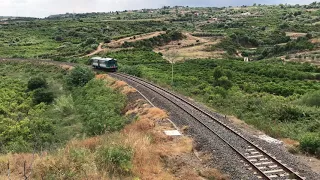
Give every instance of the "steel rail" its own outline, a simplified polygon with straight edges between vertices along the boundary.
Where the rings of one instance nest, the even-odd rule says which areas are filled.
[[[243,154],[239,151],[237,149],[224,139],[207,125],[205,124],[195,116],[193,114],[186,110],[177,103],[175,102],[171,99],[149,87],[143,84],[144,83],[148,85],[156,88],[172,96],[195,109],[205,115],[236,135],[238,136],[246,142],[251,146],[256,149],[265,156],[267,157],[276,164],[278,165],[285,171],[291,175],[294,175],[295,180],[296,179],[302,180],[306,179],[302,177],[291,169],[282,163],[274,157],[262,149],[246,138],[242,135],[235,131],[227,125],[214,117],[197,106],[176,95],[168,90],[165,89],[159,86],[146,81],[140,78],[130,75],[119,73],[112,73],[119,76],[130,80],[142,85],[147,88],[163,97],[184,111],[203,125],[217,136],[230,147],[255,169],[266,179],[271,179],[260,169]]]
[[[262,149],[246,138],[242,135],[235,131],[227,125],[214,117],[197,106],[189,102],[177,95],[157,85],[148,82],[140,78],[133,76],[125,74],[119,73],[113,73],[111,74],[117,75],[121,77],[129,79],[139,84],[140,84],[163,97],[184,111],[203,125],[217,136],[230,147],[239,155],[246,161],[255,169],[265,178],[267,179],[271,179],[260,169],[244,155],[238,150],[229,143],[207,125],[200,120],[191,113],[190,112],[186,110],[171,99],[149,87],[143,84],[144,83],[148,85],[156,88],[172,96],[200,112],[213,120],[225,128],[238,136],[242,139],[246,141],[251,146],[267,157],[276,164],[278,165],[284,170],[290,174],[293,175],[295,179],[304,180],[305,178],[300,176],[300,175],[295,172],[292,171],[292,169],[283,164],[278,160],[274,157],[266,152]],[[0,61],[13,61],[34,61],[51,63],[67,65],[73,66],[77,65],[74,63],[62,62],[58,61],[46,60],[30,59],[8,58],[0,58]],[[140,81],[142,82],[137,82]]]

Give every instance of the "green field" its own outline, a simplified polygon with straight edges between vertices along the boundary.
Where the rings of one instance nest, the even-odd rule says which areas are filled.
[[[49,59],[71,62],[88,63],[89,57],[80,58],[97,49],[99,43],[105,43],[105,47],[112,40],[131,37],[130,42],[125,42],[117,48],[110,48],[97,55],[114,57],[119,60],[120,71],[136,75],[155,82],[198,100],[220,112],[235,116],[277,138],[291,138],[300,142],[300,150],[320,156],[320,103],[320,68],[307,62],[306,54],[319,51],[320,45],[320,3],[313,3],[309,5],[256,5],[252,6],[215,8],[211,7],[202,8],[186,7],[166,7],[158,9],[127,12],[74,14],[69,14],[41,19],[20,18],[6,21],[0,25],[0,57],[30,58]],[[83,111],[89,111],[95,115],[95,110],[101,110],[95,105],[96,98],[91,98],[96,90],[112,94],[105,97],[105,102],[114,102],[109,99],[118,94],[106,88],[102,88],[102,82],[92,80],[85,87],[68,89],[66,85],[65,72],[51,67],[41,68],[27,64],[1,64],[1,92],[0,118],[4,128],[0,130],[0,142],[8,145],[1,147],[3,152],[10,151],[23,151],[32,149],[36,139],[45,147],[47,142],[54,145],[73,137],[85,134],[91,136],[107,130],[91,125],[100,119],[94,116],[85,116]],[[200,47],[204,45],[203,52],[216,53],[221,51],[220,57],[203,59],[194,58],[174,63],[174,84],[171,83],[171,66],[166,53],[154,53],[154,49],[161,48],[165,51]],[[34,93],[27,91],[27,83],[30,77],[38,75],[43,74],[48,83],[45,93],[52,92],[54,97],[53,102],[48,104],[34,104]],[[123,126],[126,120],[119,116],[119,110],[123,105],[124,97],[120,97],[119,104],[112,105],[112,114],[102,114],[102,116],[113,116],[109,130],[116,130]],[[146,39],[134,41],[139,34],[165,30],[166,34]],[[62,123],[55,118],[56,105],[72,104],[66,115],[59,111],[58,117],[63,118]],[[43,137],[33,137],[32,134],[41,128],[48,128]],[[74,134],[65,134],[65,128],[75,128]],[[312,57],[313,63],[320,61],[316,52]],[[248,57],[252,62],[243,62],[244,57]],[[38,124],[29,124],[38,122],[26,119],[40,119]],[[38,128],[39,123],[47,126]],[[59,138],[54,134],[62,134]],[[188,38],[192,38],[187,45]],[[78,96],[85,96],[81,100]],[[89,110],[87,103],[91,105]],[[110,104],[98,104],[104,106]],[[120,123],[114,123],[118,119]],[[11,99],[18,96],[16,100]]]
[[[233,115],[258,128],[270,135],[277,138],[291,138],[299,141],[303,144],[308,144],[302,149],[311,153],[319,154],[320,120],[319,122],[320,114],[319,108],[320,104],[320,68],[309,64],[291,63],[285,63],[280,60],[266,60],[249,63],[233,60],[191,60],[174,64],[174,85],[171,84],[171,65],[158,54],[142,50],[133,50],[107,54],[107,55],[120,59],[121,71],[148,79],[161,85],[172,89],[185,95],[204,103],[220,112]]]
[[[79,84],[75,81],[70,80],[70,78],[81,78],[80,73],[71,74],[78,71],[82,74],[87,70],[81,68],[72,71],[70,75],[59,67],[52,65],[48,65],[18,62],[0,62],[0,122],[1,126],[0,131],[0,153],[13,152],[28,152],[44,150],[54,150],[74,138],[83,138],[102,134],[120,129],[126,124],[126,118],[121,116],[120,112],[125,103],[125,97],[105,86],[104,82],[97,80],[90,80],[88,73],[81,82],[89,82],[86,84]],[[93,72],[87,71],[92,74],[91,79],[94,77]],[[110,103],[114,101],[118,103]]]

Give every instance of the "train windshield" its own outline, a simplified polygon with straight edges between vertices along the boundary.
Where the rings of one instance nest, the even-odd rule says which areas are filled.
[[[116,65],[117,65],[117,61],[113,60],[109,60],[111,61],[107,61],[107,63],[109,66]]]

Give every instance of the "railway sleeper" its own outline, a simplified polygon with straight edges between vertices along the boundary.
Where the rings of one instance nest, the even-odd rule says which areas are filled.
[[[291,172],[291,169],[286,167],[286,164],[281,164],[281,161],[279,160],[274,156],[268,153],[256,143],[248,140],[241,134],[235,129],[216,119],[210,115],[203,111],[197,107],[189,103],[164,89],[157,86],[151,84],[151,85],[149,83],[139,79],[140,78],[135,78],[139,80],[137,81],[131,76],[126,77],[127,75],[119,75],[125,77],[134,81],[141,85],[145,86],[144,83],[153,86],[173,96],[191,106],[198,111],[199,111],[215,120],[220,124],[241,138],[247,141],[250,145],[246,146],[247,147],[245,155],[237,151],[240,155],[246,159],[253,167],[247,167],[250,165],[246,164],[244,165],[250,170],[254,168],[260,172],[263,177],[275,178],[279,179],[281,177],[292,179],[295,178],[302,179],[306,179],[301,177],[300,178],[298,174],[294,172],[291,173],[296,177],[291,178],[291,174],[289,176],[287,172]],[[267,174],[271,175],[267,175],[262,171],[259,169],[266,169]],[[279,167],[275,164],[280,163],[280,167]],[[152,90],[154,89],[147,86],[146,87]],[[254,171],[254,174],[257,174],[259,172]],[[182,109],[184,109],[183,107],[176,105]],[[164,97],[170,101],[171,100],[162,95]],[[154,92],[156,92],[161,95],[162,94],[156,91]],[[203,122],[202,125],[206,126]],[[142,81],[143,83],[139,82],[138,81]],[[282,168],[282,165],[284,169],[279,169]],[[172,100],[171,102],[175,104]],[[250,162],[251,161],[249,160],[253,161],[255,162]],[[192,109],[191,112],[192,114]]]

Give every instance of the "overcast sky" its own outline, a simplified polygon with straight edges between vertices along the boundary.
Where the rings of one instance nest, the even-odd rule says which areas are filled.
[[[127,10],[149,8],[156,8],[164,6],[173,6],[177,5],[192,6],[206,6],[211,7],[248,5],[252,5],[253,3],[262,4],[278,4],[282,3],[295,4],[301,3],[305,4],[309,4],[316,0],[241,0],[243,1],[237,0],[170,0],[0,0],[0,16],[18,16],[41,17],[45,17],[54,14],[63,14],[67,12],[85,13],[86,12],[106,12],[120,10]]]

